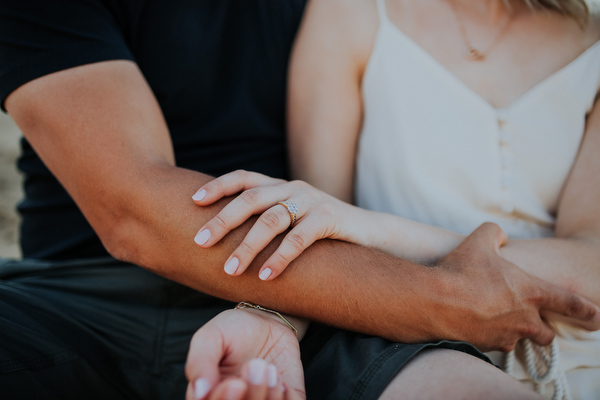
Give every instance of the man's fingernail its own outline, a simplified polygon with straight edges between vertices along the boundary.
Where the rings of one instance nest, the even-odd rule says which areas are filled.
[[[249,373],[248,377],[250,381],[253,385],[262,385],[265,380],[265,374],[267,366],[266,360],[258,359],[254,359],[249,362]]]
[[[195,201],[201,201],[206,195],[206,190],[204,189],[202,189],[198,191],[192,196],[192,199]]]
[[[204,229],[197,233],[196,237],[195,235],[194,241],[199,245],[203,245],[210,239],[211,235],[210,231],[208,229]]]
[[[267,383],[269,388],[273,388],[277,386],[278,381],[277,376],[277,371],[276,367],[272,364],[267,365],[267,375],[268,379]]]
[[[207,379],[203,378],[198,378],[194,383],[194,399],[197,400],[203,399],[208,393],[209,392],[211,387],[210,383]]]
[[[232,275],[236,272],[239,266],[239,261],[237,257],[234,257],[231,259],[225,264],[224,269],[227,274]]]
[[[263,281],[267,279],[271,276],[272,272],[273,271],[269,268],[265,268],[261,273],[260,271],[259,278]]]

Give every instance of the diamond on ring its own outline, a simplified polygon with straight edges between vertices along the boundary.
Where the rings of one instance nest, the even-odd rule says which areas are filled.
[[[290,226],[291,226],[295,223],[296,219],[296,215],[298,211],[298,207],[296,203],[285,201],[281,201],[276,204],[277,205],[281,205],[285,207],[289,213],[290,215]]]

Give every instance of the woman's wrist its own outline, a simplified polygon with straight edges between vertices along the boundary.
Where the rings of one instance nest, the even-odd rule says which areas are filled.
[[[257,317],[273,321],[284,326],[293,334],[297,337],[299,342],[303,338],[308,328],[309,322],[308,320],[283,314],[273,310],[267,309],[263,307],[255,305],[251,303],[241,302],[235,309],[240,311],[249,313]]]
[[[372,231],[378,224],[371,218],[375,213],[366,210],[356,206],[344,202],[345,207],[342,210],[341,217],[343,221],[342,226],[340,239],[348,242],[367,247],[375,247],[376,241]]]

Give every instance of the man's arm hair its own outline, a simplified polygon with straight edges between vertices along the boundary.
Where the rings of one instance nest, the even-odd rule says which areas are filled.
[[[201,249],[192,241],[197,230],[222,208],[227,199],[209,207],[198,207],[191,200],[192,194],[211,176],[176,167],[168,129],[157,101],[136,65],[128,61],[109,61],[72,68],[39,78],[20,87],[7,98],[6,107],[42,160],[72,196],[110,253],[116,258],[134,263],[166,277],[211,295],[234,301],[251,301],[295,315],[394,340],[414,342],[443,338],[469,340],[484,348],[497,347],[510,348],[520,336],[534,336],[546,343],[553,333],[539,321],[539,308],[551,302],[556,311],[589,319],[595,314],[591,306],[564,291],[552,292],[535,285],[509,267],[479,276],[457,273],[458,269],[428,268],[398,259],[374,250],[336,241],[321,241],[312,246],[290,265],[284,274],[270,283],[258,280],[258,268],[279,242],[275,241],[252,264],[249,271],[238,277],[230,277],[223,272],[224,262],[253,224],[250,220],[210,249]],[[468,252],[458,251],[453,262],[464,265],[501,263],[487,252],[478,253],[485,243],[479,246],[470,245]],[[527,297],[528,315],[522,309],[509,311],[524,302],[519,297]],[[488,293],[479,306],[471,297],[483,291]],[[487,284],[473,294],[472,279]],[[481,322],[491,320],[489,332],[481,332]],[[493,333],[507,324],[511,324],[509,333]],[[513,282],[515,273],[525,282]]]

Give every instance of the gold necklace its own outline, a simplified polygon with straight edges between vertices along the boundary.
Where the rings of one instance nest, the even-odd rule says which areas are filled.
[[[460,33],[465,46],[465,58],[469,61],[477,61],[481,62],[486,60],[487,57],[497,45],[508,30],[514,19],[510,15],[504,23],[493,41],[483,50],[477,49],[471,42],[466,31],[465,25],[454,0],[449,0],[449,2],[456,20],[459,26]]]

